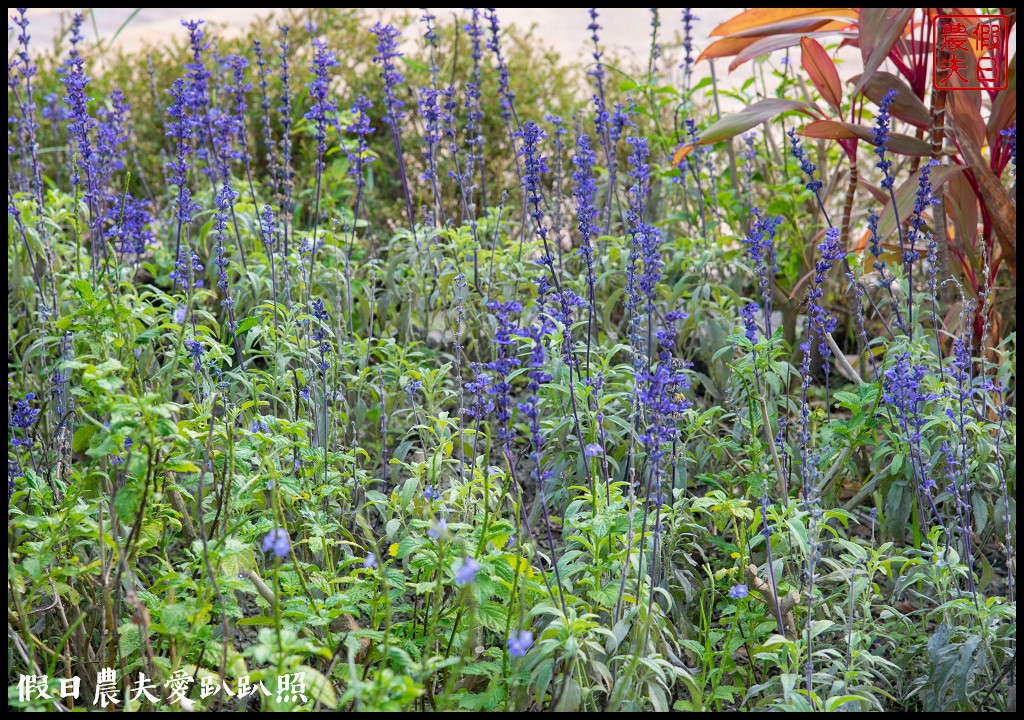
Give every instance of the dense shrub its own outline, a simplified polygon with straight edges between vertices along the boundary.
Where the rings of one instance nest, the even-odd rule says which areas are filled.
[[[820,114],[788,64],[759,58],[761,85],[728,92],[747,112],[717,117],[715,82],[696,79],[689,10],[675,34],[655,11],[650,57],[628,75],[602,56],[599,18],[592,12],[593,56],[581,69],[544,54],[486,9],[469,9],[454,23],[429,16],[374,26],[362,11],[316,9],[257,24],[244,38],[220,39],[199,21],[186,22],[181,37],[145,52],[113,55],[82,40],[79,15],[55,55],[29,55],[26,13],[17,11],[9,62],[9,681],[12,707],[52,707],[53,700],[17,695],[31,675],[66,707],[96,707],[104,668],[116,673],[121,708],[394,710],[1006,709],[1015,656],[1015,318],[1010,291],[1016,268],[989,233],[983,261],[943,262],[963,228],[988,233],[988,206],[948,234],[939,199],[959,191],[960,166],[904,131],[897,94],[838,102],[870,132],[867,155],[796,132]],[[988,157],[1005,158],[994,177],[1015,186],[1015,121],[990,133]],[[157,704],[130,690],[141,672],[159,687]],[[81,699],[59,698],[60,679],[81,676]],[[774,113],[754,120],[756,93],[774,93]],[[262,682],[270,695],[206,691]],[[855,171],[852,194],[838,189],[844,161]]]

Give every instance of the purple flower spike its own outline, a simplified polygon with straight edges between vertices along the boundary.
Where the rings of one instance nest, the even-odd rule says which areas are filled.
[[[459,585],[464,585],[472,582],[479,571],[481,567],[479,563],[471,557],[465,557],[461,566],[455,573],[455,582]]]
[[[510,656],[514,658],[520,658],[524,656],[533,643],[534,637],[532,631],[528,630],[522,630],[512,634],[508,639],[506,645]]]
[[[275,528],[269,532],[263,539],[262,548],[265,553],[272,550],[277,558],[283,558],[287,557],[290,551],[290,541],[287,531],[282,528]]]
[[[438,539],[447,533],[447,525],[446,520],[442,518],[432,527],[427,532],[428,537],[434,539]]]

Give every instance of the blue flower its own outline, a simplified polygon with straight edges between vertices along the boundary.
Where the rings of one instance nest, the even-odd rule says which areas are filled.
[[[463,559],[462,564],[455,573],[455,582],[459,585],[464,585],[473,581],[481,567],[479,563],[471,557],[467,557]]]
[[[309,111],[303,117],[315,123],[315,138],[317,142],[318,154],[318,167],[323,170],[323,160],[326,150],[326,132],[327,122],[334,114],[337,108],[336,104],[329,99],[329,69],[339,64],[333,52],[329,50],[324,42],[319,39],[314,39],[313,44],[315,51],[314,58],[311,68],[313,79],[307,86],[313,103]]]
[[[288,556],[290,549],[290,541],[287,531],[282,528],[275,528],[269,532],[264,536],[262,546],[263,552],[268,552],[272,550],[277,558],[284,558]]]
[[[431,501],[438,498],[439,494],[437,490],[431,484],[425,488],[423,495],[426,500]]]
[[[27,393],[23,399],[15,402],[14,408],[11,414],[11,418],[9,423],[11,427],[26,429],[33,425],[37,420],[40,413],[40,409],[35,409],[31,407],[29,403],[36,398],[35,393]]]
[[[757,342],[757,326],[754,318],[756,314],[760,309],[759,305],[755,302],[751,302],[742,307],[740,313],[743,319],[745,330],[745,337],[752,342]]]
[[[447,524],[445,519],[440,518],[435,525],[428,529],[427,536],[433,539],[438,539],[447,534]]]
[[[741,599],[747,597],[749,593],[748,586],[744,584],[736,584],[731,587],[729,591],[729,596],[734,599]]]
[[[528,630],[521,630],[512,634],[507,640],[506,645],[510,656],[514,658],[520,658],[524,656],[533,643],[534,637],[532,631]]]
[[[602,455],[603,450],[601,445],[597,443],[592,443],[585,446],[584,451],[584,455],[587,457],[597,457]]]
[[[364,568],[369,569],[377,568],[378,564],[377,559],[375,553],[369,552],[365,558],[363,562]]]
[[[800,164],[802,172],[809,178],[805,188],[817,194],[823,187],[823,183],[819,180],[815,179],[814,174],[817,169],[816,165],[810,161],[802,147],[800,140],[796,137],[796,128],[791,128],[787,133],[790,139],[791,145],[791,154],[797,159]]]
[[[875,153],[879,157],[879,161],[876,165],[883,173],[884,178],[881,184],[883,188],[891,189],[895,182],[895,178],[891,176],[892,161],[885,159],[890,132],[890,118],[889,109],[897,94],[896,90],[890,89],[882,99],[876,119],[876,126],[874,132]]]

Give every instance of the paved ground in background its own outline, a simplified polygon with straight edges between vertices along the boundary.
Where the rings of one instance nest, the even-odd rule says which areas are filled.
[[[130,50],[161,38],[184,32],[180,25],[180,19],[199,17],[224,26],[227,33],[240,32],[254,20],[269,14],[272,9],[262,8],[239,9],[223,8],[143,8],[117,37],[117,44]],[[534,35],[544,44],[569,59],[581,59],[589,50],[589,19],[586,10],[581,8],[497,8],[498,14],[503,23],[527,27],[536,24]],[[600,10],[601,42],[610,52],[646,59],[650,41],[650,13],[648,8],[606,8]],[[33,8],[29,10],[30,28],[34,43],[49,43],[59,30],[61,14],[73,12],[73,8]],[[102,38],[111,38],[131,15],[135,8],[95,8],[95,30],[87,17],[86,24],[86,37],[93,40],[97,31]],[[695,39],[698,47],[704,46],[713,27],[736,13],[737,9],[716,9],[698,9],[700,20],[696,25]],[[681,26],[681,8],[661,8],[660,13],[662,27],[658,34],[669,40]],[[437,16],[464,13],[463,8],[431,8]]]

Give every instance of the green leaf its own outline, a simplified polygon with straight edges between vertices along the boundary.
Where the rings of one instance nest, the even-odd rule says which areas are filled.
[[[555,712],[578,712],[581,701],[581,689],[579,684],[573,679],[568,679],[561,691],[561,695],[558,702],[554,708]]]
[[[306,665],[301,665],[293,672],[298,673],[304,673],[304,679],[307,697],[311,700],[318,702],[325,708],[332,710],[336,708],[338,701],[332,685],[328,679],[320,672]]]
[[[129,524],[133,523],[141,503],[142,495],[141,490],[134,484],[127,484],[116,492],[113,503],[115,512],[120,520],[125,524]]]
[[[99,430],[101,426],[95,425],[88,425],[81,427],[75,431],[72,441],[72,449],[76,452],[83,452],[88,446],[89,441]]]
[[[700,132],[697,145],[707,145],[731,138],[748,130],[785,112],[800,112],[813,117],[820,117],[822,113],[814,104],[800,101],[772,98],[767,98],[754,103],[743,110],[723,117]],[[691,143],[677,150],[671,164],[676,165],[688,156],[695,147]]]

